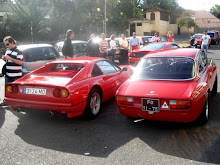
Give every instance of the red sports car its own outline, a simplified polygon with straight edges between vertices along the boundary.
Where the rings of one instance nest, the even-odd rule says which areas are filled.
[[[209,109],[209,99],[211,94],[217,94],[217,70],[216,66],[212,61],[208,60],[206,55],[198,49],[186,48],[179,48],[181,49],[163,50],[157,51],[150,53],[140,61],[136,68],[132,77],[123,83],[116,93],[116,98],[120,113],[126,116],[134,118],[140,118],[152,120],[179,122],[190,122],[195,121],[202,125],[206,123],[208,119]]]
[[[176,43],[170,42],[152,42],[154,43],[149,43],[149,44],[139,49],[133,50],[135,51],[130,52],[128,61],[129,65],[136,66],[142,57],[149,53],[150,52],[161,49],[180,48],[179,47]]]
[[[36,70],[12,83],[6,84],[5,97],[5,103],[11,106],[12,110],[34,109],[55,112],[59,112],[67,115],[67,117],[73,117],[83,115],[88,118],[93,118],[97,117],[100,111],[101,103],[115,96],[115,92],[122,83],[130,77],[132,71],[130,66],[123,66],[119,67],[102,58],[90,57],[79,57],[65,60],[52,62],[37,70]]]

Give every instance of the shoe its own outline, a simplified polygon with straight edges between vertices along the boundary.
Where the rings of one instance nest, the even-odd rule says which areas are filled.
[[[8,105],[4,102],[3,101],[0,105],[1,106],[6,106]]]

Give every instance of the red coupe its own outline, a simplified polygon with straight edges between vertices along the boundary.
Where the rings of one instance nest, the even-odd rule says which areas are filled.
[[[149,44],[139,49],[133,50],[135,51],[130,52],[128,61],[129,65],[136,66],[140,60],[140,58],[141,58],[150,52],[161,49],[180,48],[179,47],[176,43],[170,42],[152,42],[154,43],[149,43]]]
[[[121,84],[130,77],[132,71],[130,66],[123,66],[119,67],[102,58],[90,57],[79,57],[65,60],[52,62],[37,70],[36,70],[12,83],[6,84],[5,91],[5,103],[11,106],[11,110],[20,110],[31,109],[42,110],[67,114],[67,117],[73,117],[83,115],[88,118],[93,118],[97,117],[100,111],[101,103],[113,97],[114,97],[116,91]]]
[[[198,49],[186,48],[179,48],[181,49],[163,50],[157,51],[150,53],[140,61],[136,68],[136,70],[130,79],[123,83],[116,93],[116,98],[120,113],[126,116],[134,118],[140,118],[152,120],[179,122],[190,122],[195,121],[202,125],[208,121],[209,113],[209,99],[211,94],[215,95],[217,92],[217,69],[215,64],[210,60],[208,60],[206,55]]]

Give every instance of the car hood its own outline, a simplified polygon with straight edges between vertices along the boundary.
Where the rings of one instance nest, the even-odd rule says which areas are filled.
[[[127,96],[145,97],[160,98],[177,98],[181,99],[184,95],[184,97],[190,97],[190,93],[189,92],[185,92],[189,89],[191,83],[186,83],[186,81],[176,82],[178,81],[157,81],[143,80],[133,81],[131,80],[128,85],[125,91],[124,90],[124,95]]]

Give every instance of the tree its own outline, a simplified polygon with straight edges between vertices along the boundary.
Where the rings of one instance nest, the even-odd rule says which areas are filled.
[[[184,26],[188,28],[188,30],[193,27],[198,27],[195,22],[190,16],[189,13],[185,12],[183,12],[182,16],[179,18],[178,18],[176,22],[179,27],[184,27]]]
[[[220,5],[216,5],[212,7],[210,11],[211,13],[219,19],[220,19]]]
[[[15,3],[10,5],[12,12],[8,14],[7,13],[6,19],[2,24],[5,30],[6,31],[17,39],[27,40],[31,40],[31,26],[32,28],[32,33],[33,35],[35,40],[43,40],[46,38],[44,37],[47,32],[46,26],[47,20],[46,22],[45,17],[48,11],[46,7],[44,6],[45,4],[40,0],[26,0],[20,1],[22,0],[18,1],[15,1]]]
[[[172,13],[174,9],[178,6],[177,0],[143,0],[142,5],[143,11],[147,12],[146,11],[153,8],[154,7],[158,7],[165,10],[170,13]]]

